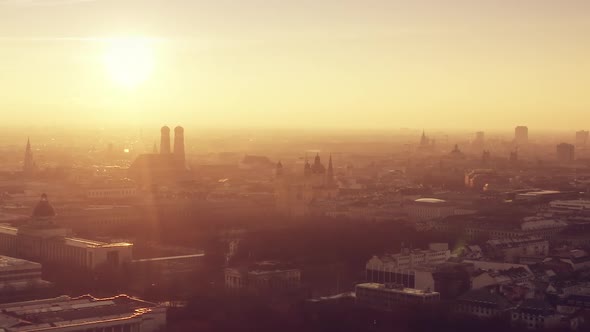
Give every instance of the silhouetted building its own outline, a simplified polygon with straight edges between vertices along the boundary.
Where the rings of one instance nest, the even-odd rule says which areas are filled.
[[[430,150],[434,148],[435,143],[434,139],[430,139],[430,138],[426,136],[425,131],[423,131],[420,141],[418,149],[421,150]]]
[[[474,141],[473,142],[474,147],[481,148],[483,148],[485,144],[485,134],[483,131],[480,131],[476,132]]]
[[[486,150],[484,150],[482,154],[482,162],[483,164],[487,164],[489,163],[491,158],[491,154],[490,151]]]
[[[128,173],[129,177],[135,181],[139,186],[144,189],[159,185],[174,185],[184,181],[190,180],[190,174],[186,166],[184,147],[184,130],[180,127],[176,127],[175,132],[175,151],[171,154],[170,147],[170,129],[165,125],[161,130],[161,145],[159,154],[142,154],[138,156],[129,168]]]
[[[575,145],[578,147],[584,147],[588,144],[590,135],[590,133],[589,131],[581,130],[582,131],[577,131],[575,135]]]
[[[528,127],[524,126],[517,126],[515,129],[515,143],[520,144],[527,144],[528,142]]]
[[[509,161],[514,164],[514,163],[518,162],[518,151],[511,151],[509,155]]]
[[[36,171],[37,167],[34,161],[30,142],[29,138],[27,141],[24,160],[23,167],[23,172],[25,176],[29,176],[33,175]]]
[[[455,144],[453,149],[449,154],[450,157],[454,159],[463,159],[465,158],[465,154],[460,150],[458,145],[456,144]]]
[[[333,165],[331,155],[327,169],[321,162],[319,154],[317,154],[312,165],[307,159],[305,162],[302,175],[292,174],[286,174],[282,164],[277,164],[275,183],[275,189],[277,210],[281,213],[294,217],[308,215],[310,204],[318,200],[334,199],[338,194],[338,187],[334,177]]]
[[[557,160],[560,162],[564,163],[568,163],[574,161],[575,157],[575,149],[574,145],[566,143],[562,143],[558,145],[557,144],[556,150]]]
[[[174,138],[174,156],[178,161],[180,163],[185,164],[185,153],[184,132],[184,128],[180,126],[176,126],[174,130],[175,135]]]
[[[163,126],[161,129],[160,151],[161,154],[170,154],[171,152],[170,139],[170,128],[167,126]]]

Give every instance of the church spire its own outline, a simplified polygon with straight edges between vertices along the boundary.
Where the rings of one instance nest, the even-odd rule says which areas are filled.
[[[332,159],[332,155],[330,153],[328,166],[327,173],[327,183],[331,185],[334,181],[334,175]]]
[[[35,164],[33,158],[31,146],[30,142],[30,138],[28,138],[27,141],[23,166],[23,171],[26,175],[30,175],[34,172],[35,168]]]

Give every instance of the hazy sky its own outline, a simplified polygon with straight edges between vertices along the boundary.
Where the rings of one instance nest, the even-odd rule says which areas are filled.
[[[531,127],[580,129],[590,127],[590,0],[260,0],[0,0],[0,111],[2,122],[19,124],[68,122],[201,124],[205,125],[256,126],[410,127],[503,128],[525,123]],[[150,70],[137,85],[130,88],[117,83],[117,75],[105,62],[105,56],[112,50],[111,41],[122,37],[145,38],[149,40],[149,60],[139,54],[137,63],[149,62]],[[128,69],[119,65],[113,68],[127,74]]]

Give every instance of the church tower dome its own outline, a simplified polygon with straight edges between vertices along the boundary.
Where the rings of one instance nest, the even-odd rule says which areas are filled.
[[[34,218],[51,218],[55,216],[56,214],[54,209],[52,205],[49,203],[47,195],[43,193],[40,200],[35,207],[33,211],[32,216]]]

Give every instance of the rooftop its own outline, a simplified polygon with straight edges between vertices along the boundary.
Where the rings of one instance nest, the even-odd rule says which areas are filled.
[[[132,244],[126,242],[112,243],[108,243],[97,241],[79,238],[70,237],[66,237],[65,240],[68,245],[79,247],[90,248],[97,248],[102,247],[100,248],[111,247],[119,247],[132,246]]]
[[[437,294],[439,293],[426,290],[417,289],[401,287],[397,287],[394,285],[389,285],[377,283],[363,283],[355,285],[358,288],[373,289],[377,289],[390,292],[401,293],[412,295],[424,295]]]
[[[27,268],[27,269],[33,266],[40,268],[41,268],[41,264],[34,262],[21,259],[7,256],[4,256],[0,255],[0,271],[7,270],[9,270],[21,268]]]
[[[507,299],[500,295],[496,293],[492,293],[486,289],[475,289],[477,290],[472,290],[465,293],[458,298],[459,301],[464,301],[486,306],[491,306],[498,307],[500,310],[509,308],[511,305]]]
[[[123,295],[110,298],[99,299],[88,295],[75,298],[67,296],[62,296],[55,298],[4,304],[0,305],[0,330],[6,329],[10,331],[30,331],[63,328],[69,326],[89,324],[105,320],[128,319],[140,316],[149,312],[158,305]]]
[[[446,201],[441,199],[433,198],[419,198],[414,201],[415,203],[432,204],[443,204],[448,202]]]

